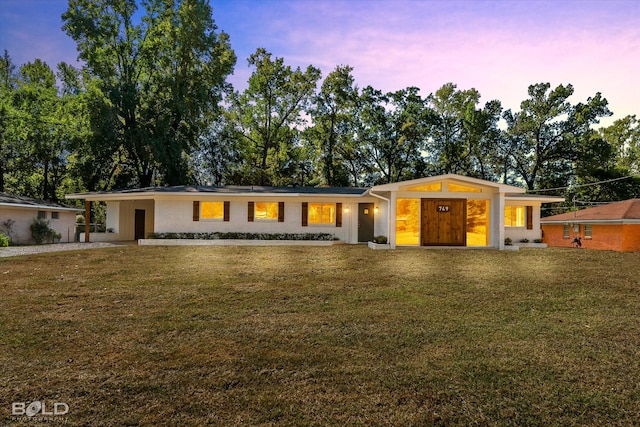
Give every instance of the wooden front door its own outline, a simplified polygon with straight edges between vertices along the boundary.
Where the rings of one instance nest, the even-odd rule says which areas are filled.
[[[134,239],[137,240],[145,238],[145,210],[141,209],[135,209],[134,228],[135,232]]]
[[[359,203],[358,214],[358,242],[364,242],[373,241],[374,235],[374,203]]]
[[[466,226],[467,206],[466,199],[422,199],[421,208],[421,230],[422,239],[421,244],[424,246],[466,246]]]

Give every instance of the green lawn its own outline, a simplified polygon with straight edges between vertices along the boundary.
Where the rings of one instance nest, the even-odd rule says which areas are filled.
[[[640,423],[640,255],[568,249],[506,251],[466,250],[418,250],[372,251],[364,247],[340,246],[323,248],[281,247],[127,247],[0,259],[0,423],[24,425],[23,420],[11,418],[12,402],[67,402],[66,425],[285,425],[316,426],[531,425],[631,425]]]

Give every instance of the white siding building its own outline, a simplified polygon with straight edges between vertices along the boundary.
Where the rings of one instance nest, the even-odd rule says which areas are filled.
[[[522,188],[451,174],[364,188],[226,186],[222,187],[190,186],[164,187],[67,195],[68,199],[83,199],[87,202],[107,202],[107,233],[93,233],[80,239],[88,241],[144,239],[152,233],[204,233],[213,232],[260,233],[329,233],[343,242],[353,244],[371,241],[376,236],[386,236],[392,248],[403,246],[463,246],[503,248],[506,236],[515,241],[526,238],[532,240],[541,238],[540,223],[541,203],[563,201],[559,198],[526,195]]]

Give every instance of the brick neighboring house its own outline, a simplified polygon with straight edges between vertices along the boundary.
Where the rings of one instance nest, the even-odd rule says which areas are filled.
[[[21,245],[26,244],[34,244],[35,242],[32,236],[30,227],[34,218],[39,217],[48,220],[50,227],[57,231],[61,236],[60,242],[73,242],[75,237],[75,222],[78,209],[60,204],[40,200],[22,196],[18,196],[0,192],[0,232],[7,234],[3,223],[9,220],[15,221],[12,228],[12,243]]]
[[[543,232],[543,241],[550,246],[569,247],[575,237],[580,237],[584,248],[630,252],[640,251],[640,199],[635,199],[612,203],[577,211],[541,218],[541,225]]]

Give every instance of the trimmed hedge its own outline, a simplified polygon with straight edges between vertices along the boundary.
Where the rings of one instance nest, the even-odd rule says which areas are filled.
[[[188,232],[182,233],[169,232],[165,233],[151,233],[147,238],[154,239],[189,239],[212,240],[228,240],[232,239],[245,240],[304,240],[329,241],[338,240],[333,234],[327,233],[252,233],[230,232],[218,232],[196,233]]]

